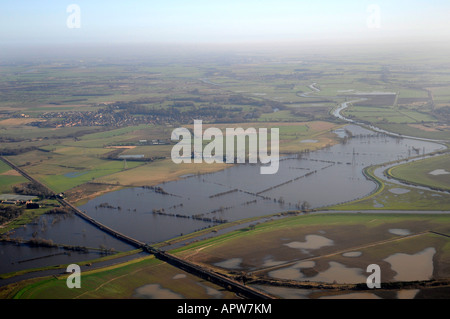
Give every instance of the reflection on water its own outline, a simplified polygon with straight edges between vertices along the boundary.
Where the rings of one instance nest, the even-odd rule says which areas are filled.
[[[342,256],[347,257],[352,257],[352,258],[356,257],[360,257],[362,254],[362,252],[356,251],[354,252],[347,252],[342,254]]]
[[[365,283],[367,279],[365,273],[362,269],[358,268],[349,268],[344,265],[337,262],[332,261],[328,263],[330,267],[326,270],[311,278],[308,278],[308,280],[313,281],[331,283],[353,284],[360,283]]]
[[[389,233],[390,233],[401,236],[406,236],[411,234],[411,232],[409,230],[405,229],[389,229]]]
[[[294,280],[299,281],[303,279],[304,277],[303,273],[297,268],[291,267],[287,268],[285,268],[272,271],[269,274],[270,277],[278,279],[287,280]]]
[[[239,269],[241,268],[240,264],[242,263],[242,258],[234,258],[230,259],[220,262],[213,264],[215,265],[222,268],[231,269]]]
[[[301,271],[302,268],[311,268],[316,265],[313,261],[307,262],[300,262],[290,267],[275,270],[270,272],[269,276],[274,278],[288,280],[294,280],[298,281],[305,280],[317,282],[348,284],[365,283],[367,278],[362,269],[358,268],[349,268],[342,264],[333,261],[329,262],[329,268],[326,270],[319,273],[313,277],[306,277]]]
[[[372,293],[366,293],[360,292],[362,293],[353,293],[337,295],[331,296],[327,296],[321,297],[318,299],[383,299],[378,296]]]
[[[388,190],[390,191],[390,192],[398,195],[405,194],[410,192],[410,190],[401,188],[393,188]]]
[[[286,261],[277,261],[270,257],[268,257],[264,259],[264,262],[261,267],[263,268],[275,266],[279,265],[284,263]]]
[[[216,224],[222,221],[230,221],[276,213],[282,211],[298,209],[299,205],[306,201],[313,208],[335,204],[365,196],[376,188],[376,184],[366,179],[361,172],[364,167],[409,156],[413,148],[429,152],[440,149],[441,145],[428,142],[395,138],[375,133],[354,125],[349,125],[345,128],[354,136],[344,144],[340,144],[321,150],[296,156],[287,157],[280,161],[280,168],[276,175],[260,175],[258,165],[237,165],[219,172],[198,176],[188,176],[184,179],[159,185],[165,193],[143,188],[126,189],[104,195],[89,202],[81,208],[94,218],[122,232],[143,241],[152,243],[168,239]],[[100,203],[107,203],[114,208],[100,207]]]
[[[260,285],[255,285],[251,286],[259,290],[264,291],[275,296],[277,296],[286,299],[308,299],[310,295],[316,292],[316,290],[310,289],[302,289],[283,287],[270,286]]]
[[[344,137],[350,131],[353,137],[340,144],[318,151],[285,157],[281,160],[278,173],[274,175],[260,175],[260,166],[247,164],[231,166],[227,169],[219,172],[199,176],[193,175],[187,176],[183,179],[158,185],[164,192],[146,188],[134,188],[121,190],[101,196],[88,202],[80,208],[93,218],[118,231],[137,239],[151,244],[215,225],[222,222],[274,214],[282,211],[295,210],[306,202],[312,209],[353,200],[365,196],[376,188],[375,183],[366,179],[361,172],[364,167],[408,157],[415,148],[427,153],[443,148],[443,146],[435,143],[415,140],[395,138],[367,130],[355,125],[348,125],[338,133]],[[60,244],[77,245],[97,248],[101,245],[121,251],[134,248],[104,233],[77,217],[67,218],[54,223],[52,217],[44,216],[34,226],[18,229],[10,236],[30,239],[35,232],[41,237]]]
[[[60,248],[38,247],[32,247],[25,245],[19,245],[8,243],[0,243],[0,273],[6,273],[29,269],[29,268],[44,267],[49,265],[69,264],[98,258],[102,256],[99,252],[92,251],[88,253],[69,251]]]
[[[159,184],[165,193],[143,188],[125,189],[96,198],[81,207],[92,217],[124,233],[143,241],[152,243],[168,239],[216,224],[222,221],[230,221],[272,214],[280,211],[295,210],[306,201],[312,208],[316,208],[348,201],[365,196],[376,188],[375,183],[366,179],[361,172],[364,167],[410,156],[413,148],[422,150],[427,153],[442,148],[442,145],[428,142],[395,138],[373,132],[354,125],[348,125],[345,129],[353,135],[347,142],[314,152],[287,157],[281,160],[278,173],[274,175],[260,175],[258,165],[237,165],[219,172],[198,176],[189,176],[181,180]],[[98,206],[102,203],[107,203],[113,207],[121,207],[121,210]]]
[[[206,294],[210,296],[215,299],[219,299],[222,298],[223,294],[218,290],[211,287],[210,287],[198,282],[198,283],[196,284],[205,289]]]
[[[436,251],[434,247],[429,247],[418,253],[411,255],[403,253],[397,253],[388,257],[384,260],[391,264],[392,269],[398,274],[393,278],[398,281],[403,281],[428,280],[432,277],[434,268],[433,263],[433,258]]]
[[[414,299],[417,294],[420,290],[418,289],[413,289],[409,290],[401,290],[397,292],[397,299]]]
[[[135,298],[144,299],[183,299],[183,296],[180,295],[168,289],[163,288],[158,284],[149,284],[144,286],[137,288],[133,297]]]
[[[55,265],[77,263],[83,261],[96,259],[104,256],[99,250],[100,248],[111,249],[117,252],[135,249],[136,248],[103,232],[84,220],[73,215],[51,215],[47,214],[42,216],[32,223],[10,232],[10,238],[21,238],[25,240],[44,238],[52,241],[53,243],[74,246],[91,248],[88,253],[81,252],[54,247],[34,247],[26,245],[18,245],[10,243],[0,243],[0,273],[7,273],[27,269]]]
[[[306,268],[312,268],[316,265],[314,261],[302,261],[297,263],[296,263],[290,267],[280,269],[269,272],[269,276],[274,278],[290,280],[302,280],[304,277],[303,272],[302,274],[301,269]]]
[[[285,244],[283,244],[291,248],[298,249],[318,249],[327,246],[332,246],[334,245],[334,241],[322,236],[316,235],[306,235],[305,240],[304,242],[300,242],[296,241]]]

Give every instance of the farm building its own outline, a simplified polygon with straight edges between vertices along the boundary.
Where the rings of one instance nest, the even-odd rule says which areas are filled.
[[[24,203],[32,201],[39,198],[36,196],[19,195],[13,194],[1,194],[0,197],[0,203],[7,204],[13,204]]]

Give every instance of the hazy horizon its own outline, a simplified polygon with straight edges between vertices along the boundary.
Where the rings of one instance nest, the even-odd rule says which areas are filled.
[[[38,1],[19,0],[2,2],[0,13],[0,45],[33,44],[96,43],[125,43],[194,44],[265,43],[272,42],[307,43],[344,41],[354,42],[446,40],[450,35],[450,3],[444,0],[426,1],[389,1],[385,0],[373,1],[322,1],[318,2],[289,0],[253,0],[241,1],[233,0],[225,2],[198,0],[186,2],[178,0],[168,1],[132,1],[122,2],[113,0],[106,3],[82,0],[74,1],[58,1],[54,0]]]

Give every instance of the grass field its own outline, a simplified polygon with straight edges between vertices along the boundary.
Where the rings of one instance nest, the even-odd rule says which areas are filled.
[[[234,298],[233,294],[217,286],[193,276],[185,272],[158,260],[151,256],[97,270],[82,272],[80,289],[69,289],[66,284],[67,275],[33,280],[24,282],[13,288],[4,291],[10,298],[21,299],[122,299],[143,298],[162,299],[185,298],[192,299],[225,298]]]
[[[3,162],[4,161],[0,161],[0,194],[4,193],[8,193],[12,192],[12,186],[16,185],[17,184],[22,183],[27,181],[27,179],[23,177],[15,171],[11,169],[11,167]]]
[[[345,110],[344,114],[349,117],[354,118],[372,123],[379,123],[398,124],[413,123],[432,122],[436,122],[435,118],[428,114],[422,113],[412,110],[405,110],[396,108],[384,107],[360,106],[354,106]]]
[[[71,202],[77,203],[124,186],[154,185],[177,179],[184,175],[210,173],[228,168],[228,164],[174,164],[170,159],[171,145],[141,145],[139,140],[169,139],[174,125],[192,127],[191,119],[180,122],[179,117],[170,118],[166,123],[120,127],[113,121],[107,125],[57,128],[29,126],[33,121],[45,121],[47,112],[94,112],[109,105],[117,112],[121,101],[147,109],[186,111],[222,107],[228,111],[239,108],[238,116],[220,118],[221,124],[211,123],[215,127],[280,127],[281,154],[319,149],[339,142],[331,131],[341,126],[329,113],[330,109],[356,93],[371,92],[397,92],[397,98],[372,98],[371,102],[356,104],[344,111],[347,116],[369,122],[384,129],[406,135],[449,140],[449,120],[435,112],[450,103],[448,54],[443,53],[439,59],[430,59],[427,51],[425,55],[384,53],[385,48],[369,54],[333,52],[322,55],[313,55],[284,52],[278,56],[269,58],[262,53],[248,55],[192,56],[187,60],[183,58],[161,57],[150,60],[137,58],[136,63],[109,60],[67,61],[60,64],[33,63],[1,66],[0,134],[2,139],[2,149],[30,150],[8,158],[56,192],[65,192]],[[426,232],[432,230],[450,235],[450,218],[445,215],[371,214],[348,213],[297,216],[260,224],[253,227],[192,244],[175,251],[179,255],[226,273],[262,270],[281,262],[292,262],[316,257],[314,266],[301,270],[304,279],[329,271],[330,262],[338,262],[346,267],[362,269],[369,263],[380,263],[385,280],[393,280],[396,271],[384,260],[395,254],[414,254],[430,247],[436,248],[433,277],[450,278],[450,245],[447,237]],[[7,297],[28,298],[135,298],[143,297],[232,298],[231,294],[150,257],[82,274],[82,290],[67,290],[64,276],[23,282],[7,292]],[[366,198],[328,208],[336,210],[450,210],[450,196],[382,182],[378,191]],[[390,170],[394,176],[420,184],[449,189],[448,175],[429,175],[430,171],[440,169],[450,172],[448,156],[404,165]],[[0,163],[0,192],[9,192],[14,184],[27,181]],[[314,249],[296,249],[287,245],[304,243],[309,235],[325,237],[333,243]],[[132,155],[144,154],[146,158],[159,158],[154,161],[145,162],[117,161],[106,157],[124,146],[121,154]],[[45,210],[26,211],[23,219],[10,223],[26,223]],[[414,237],[403,238],[391,233],[389,229],[407,229]],[[363,255],[353,259],[341,255],[357,248]],[[235,270],[215,264],[235,261]],[[58,114],[51,117],[58,122]],[[399,188],[406,192],[395,193]],[[239,123],[248,119],[253,122]]]
[[[440,140],[450,140],[450,127],[445,126],[441,129],[430,129],[426,126],[421,125],[419,126],[412,126],[415,124],[408,123],[410,124],[395,123],[397,124],[378,123],[377,126],[383,129],[388,131],[393,132],[407,136],[415,136],[423,138],[435,139]]]
[[[432,277],[436,279],[450,278],[450,242],[448,237],[428,232],[433,231],[445,234],[450,234],[450,216],[444,215],[392,214],[364,214],[343,213],[339,214],[313,214],[289,217],[258,224],[252,229],[247,228],[192,244],[173,251],[177,255],[225,273],[242,272],[252,272],[254,276],[291,276],[295,273],[304,281],[329,272],[333,262],[342,265],[351,270],[362,269],[373,263],[379,263],[382,273],[382,282],[396,281],[398,277],[398,269],[388,262],[389,258],[397,254],[413,255],[432,248],[436,251],[433,258]],[[199,279],[154,258],[150,256],[97,270],[87,271],[82,274],[81,289],[68,289],[66,285],[67,275],[26,281],[0,289],[0,297],[5,298],[38,299],[84,299],[173,298],[234,298],[234,295],[214,285]],[[321,247],[299,249],[289,246],[294,243],[305,243],[311,235],[327,238],[331,242]],[[235,259],[239,259],[238,268],[232,269],[214,264]],[[308,260],[308,266],[300,269],[294,266],[302,260]],[[346,257],[344,253],[361,252],[358,256]],[[407,231],[407,234],[394,233],[400,231]]]
[[[57,144],[43,146],[38,150],[8,157],[12,161],[56,192],[67,192],[70,196],[76,193],[77,201],[83,200],[83,196],[80,192],[80,186],[89,182],[94,182],[117,185],[150,186],[177,179],[182,175],[209,173],[227,168],[229,164],[186,164],[176,165],[170,159],[171,145],[142,145],[139,141],[144,139],[150,141],[154,139],[169,139],[172,129],[167,127],[139,125],[84,135],[78,139],[60,139]],[[282,123],[275,122],[204,125],[204,129],[210,126],[214,126],[224,130],[228,127],[253,127],[257,129],[261,127],[268,128],[276,127],[280,129],[280,153],[296,153],[306,149],[318,149],[336,143],[336,137],[330,132],[339,126],[335,124],[321,121],[314,122]],[[121,155],[144,155],[146,159],[155,158],[160,158],[153,162],[143,162],[127,161],[126,167],[124,161],[106,159],[107,154],[115,151],[121,151]],[[2,179],[1,187],[8,191],[10,185],[23,179],[19,177],[8,176]],[[310,144],[300,143],[303,139],[317,139],[317,143]],[[108,190],[111,186],[104,186],[103,190],[97,189],[95,193],[100,194]],[[86,194],[90,188],[85,186]],[[85,196],[93,196],[92,192]]]
[[[450,210],[450,196],[445,194],[438,194],[428,191],[423,191],[403,186],[392,184],[387,184],[387,186],[380,192],[372,196],[351,202],[327,207],[330,210],[349,210],[353,211],[366,210],[397,210],[406,211],[410,210],[415,211],[430,211],[434,210],[439,211],[446,211]],[[397,189],[410,191],[404,194],[398,194],[392,193]]]
[[[124,154],[155,154],[164,155],[167,159],[155,161],[135,168],[101,177],[94,180],[96,182],[112,184],[135,185],[133,186],[155,185],[167,181],[175,180],[184,175],[209,173],[222,170],[228,167],[231,164],[218,164],[220,163],[208,164],[204,163],[198,164],[174,164],[170,158],[170,154],[171,146],[161,145],[155,146],[146,146],[133,148],[125,151]],[[219,128],[224,132],[227,127],[234,128],[238,127],[247,128],[252,127],[257,130],[262,127],[269,129],[273,127],[279,128],[280,132],[280,153],[297,153],[308,148],[311,150],[322,148],[327,145],[331,145],[337,142],[336,136],[329,132],[339,127],[339,125],[326,122],[318,121],[316,122],[282,123],[271,122],[267,123],[249,123],[229,124],[203,125],[203,129],[213,126]],[[312,138],[316,139],[318,143],[308,144],[300,143],[303,140]],[[187,126],[189,129],[193,126]]]
[[[44,208],[34,209],[26,209],[23,214],[16,218],[6,223],[0,227],[0,234],[5,234],[12,230],[29,224],[32,222],[41,215],[46,213],[50,208],[46,207],[42,207]]]
[[[34,151],[34,156],[30,156],[30,153],[10,157],[10,160],[21,165],[23,169],[45,184],[55,192],[62,192],[84,183],[91,181],[96,178],[125,170],[123,161],[108,160],[100,159],[95,156],[91,156],[80,154],[77,156],[70,151],[66,154],[56,153],[50,153],[38,151]],[[139,162],[130,162],[126,165],[129,169],[144,164]]]
[[[440,156],[409,163],[397,166],[389,170],[389,174],[396,178],[417,184],[445,190],[450,190],[450,154]],[[438,175],[430,174],[436,171]],[[437,170],[443,170],[440,172]]]

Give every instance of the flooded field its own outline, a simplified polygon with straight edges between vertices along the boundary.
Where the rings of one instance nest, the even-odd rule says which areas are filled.
[[[397,274],[394,278],[395,280],[400,281],[428,280],[432,277],[434,268],[433,265],[433,258],[437,250],[433,247],[429,247],[424,250],[412,255],[408,254],[400,253],[395,254],[385,259],[385,261],[389,262],[392,268]]]
[[[168,289],[163,288],[158,284],[149,284],[144,286],[137,288],[135,293],[134,298],[143,299],[183,299],[183,296],[180,295]]]
[[[124,233],[146,242],[158,242],[226,221],[233,221],[245,218],[262,216],[299,208],[301,204],[307,202],[310,208],[318,208],[348,201],[365,196],[376,188],[375,183],[366,179],[361,172],[364,167],[409,156],[413,147],[426,153],[441,149],[441,145],[428,142],[395,138],[373,132],[354,125],[348,125],[345,129],[354,136],[346,142],[319,151],[283,158],[280,162],[280,169],[276,175],[260,175],[258,165],[237,165],[223,171],[199,176],[188,176],[181,180],[158,185],[164,192],[140,188],[120,190],[95,199],[80,207],[92,217]],[[341,130],[336,133],[346,135],[346,130]]]
[[[301,250],[317,249],[321,248],[325,246],[333,246],[334,242],[331,240],[325,237],[317,235],[307,235],[304,242],[297,242],[297,241],[284,244],[287,246],[294,249],[303,249]]]
[[[52,243],[89,248],[87,252],[80,252],[54,247],[34,247],[26,245],[20,245],[8,243],[0,243],[0,273],[5,273],[32,268],[41,267],[50,265],[67,264],[95,259],[103,256],[101,249],[112,249],[117,252],[135,249],[136,248],[103,232],[89,223],[74,215],[55,215],[47,214],[40,217],[36,222],[29,224],[25,227],[19,228],[10,233],[10,237],[15,238],[22,238],[27,240],[34,239],[42,239],[51,240]]]
[[[236,165],[219,172],[203,175],[190,175],[180,180],[161,184],[153,188],[129,188],[106,194],[90,201],[79,208],[96,220],[120,232],[147,243],[155,243],[222,223],[250,217],[258,217],[290,210],[297,210],[303,205],[312,208],[318,208],[349,201],[366,196],[376,188],[375,183],[366,179],[362,173],[363,167],[409,157],[413,149],[420,149],[424,154],[444,148],[440,144],[424,141],[397,138],[370,131],[352,124],[335,132],[342,137],[352,135],[345,142],[317,151],[288,156],[281,159],[278,173],[274,175],[260,175],[260,166],[247,164]],[[101,246],[118,251],[130,250],[132,247],[104,233],[77,217],[64,218],[54,222],[54,217],[45,214],[34,224],[14,231],[10,237],[29,239],[36,237],[50,239],[57,244],[76,245],[97,248]],[[11,249],[4,249],[1,270],[12,269],[3,265],[13,260],[21,260]],[[30,248],[30,258],[41,257],[41,253]],[[53,265],[57,261],[49,257],[46,261]]]

